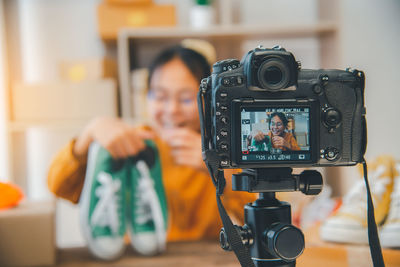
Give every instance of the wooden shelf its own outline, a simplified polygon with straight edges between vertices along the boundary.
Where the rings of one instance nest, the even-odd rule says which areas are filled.
[[[172,38],[209,37],[223,38],[232,37],[250,38],[265,37],[297,37],[312,36],[335,32],[337,29],[336,23],[330,21],[326,21],[315,24],[307,24],[301,25],[297,24],[291,25],[246,25],[216,26],[205,29],[195,29],[188,27],[165,27],[143,28],[122,28],[119,34],[119,39],[130,38],[146,38],[151,39]]]

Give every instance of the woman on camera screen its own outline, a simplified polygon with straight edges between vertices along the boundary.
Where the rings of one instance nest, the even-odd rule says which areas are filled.
[[[254,144],[254,147],[258,147],[262,144],[264,144],[264,151],[268,151],[272,148],[276,149],[280,149],[283,151],[292,151],[301,150],[293,134],[288,131],[288,125],[289,121],[284,113],[280,112],[274,112],[270,115],[269,124],[269,131],[267,134],[260,132],[257,133],[253,136],[252,145]]]

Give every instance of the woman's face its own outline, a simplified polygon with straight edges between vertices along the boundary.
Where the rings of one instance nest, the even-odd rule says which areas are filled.
[[[273,134],[274,135],[283,136],[285,128],[285,127],[282,121],[279,117],[280,116],[274,116],[271,120],[271,130]]]
[[[174,59],[155,69],[150,82],[150,87],[148,111],[151,121],[157,132],[161,134],[163,130],[179,127],[186,127],[196,131],[200,131],[200,125],[196,99],[199,83],[189,70],[180,59]]]

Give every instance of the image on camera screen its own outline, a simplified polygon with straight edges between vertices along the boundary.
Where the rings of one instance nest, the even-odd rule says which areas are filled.
[[[245,107],[241,106],[241,153],[240,162],[247,162],[272,161],[285,161],[294,162],[298,161],[302,162],[311,160],[310,127],[310,107],[301,107],[297,106],[289,107]]]

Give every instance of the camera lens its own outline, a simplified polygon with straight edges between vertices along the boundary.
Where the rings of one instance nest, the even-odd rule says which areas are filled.
[[[258,70],[258,77],[259,83],[263,89],[275,91],[286,88],[290,80],[290,71],[288,66],[278,58],[271,58],[264,61],[260,66]]]

